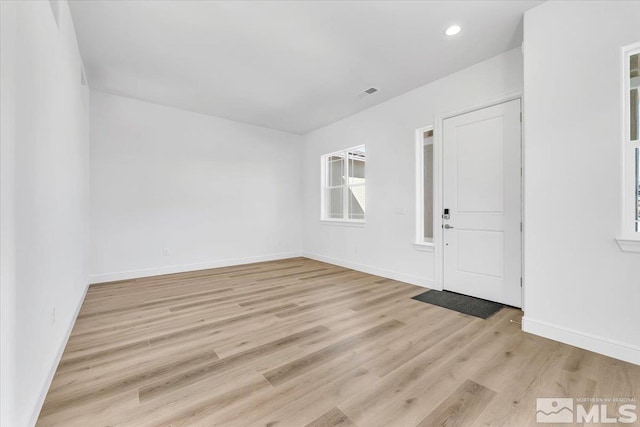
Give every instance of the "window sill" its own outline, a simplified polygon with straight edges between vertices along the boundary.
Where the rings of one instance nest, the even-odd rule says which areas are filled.
[[[355,220],[343,220],[325,219],[321,219],[320,222],[324,225],[332,225],[350,227],[357,227],[361,228],[365,226],[366,222],[365,221]]]
[[[640,253],[640,238],[627,239],[615,238],[620,248],[623,252],[632,253]]]
[[[429,242],[421,242],[417,243],[413,244],[415,250],[419,251],[428,252],[433,252],[434,250],[434,244]]]

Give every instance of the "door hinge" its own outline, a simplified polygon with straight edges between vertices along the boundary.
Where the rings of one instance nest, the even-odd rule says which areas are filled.
[[[523,115],[521,111],[520,113],[520,120],[521,124],[523,120]]]
[[[522,288],[523,284],[523,279],[521,276],[520,281],[520,285]]]
[[[521,221],[520,226],[520,230],[522,233],[523,229],[523,224]]]

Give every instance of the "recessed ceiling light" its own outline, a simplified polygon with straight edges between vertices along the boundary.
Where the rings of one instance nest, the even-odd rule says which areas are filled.
[[[445,34],[448,36],[453,36],[457,34],[461,31],[461,27],[457,25],[452,25],[446,29]]]

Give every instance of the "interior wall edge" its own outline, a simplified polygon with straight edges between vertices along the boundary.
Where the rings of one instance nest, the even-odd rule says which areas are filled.
[[[64,338],[61,342],[55,358],[52,363],[48,374],[41,388],[40,394],[29,419],[29,426],[35,426],[46,397],[59,364],[73,329],[89,288],[89,283],[87,283],[81,296],[77,303],[75,311],[68,325]]]
[[[318,254],[304,251],[301,256],[311,259],[335,265],[370,274],[419,286],[430,289],[442,290],[441,287],[438,287],[433,280],[385,269],[379,268],[374,266],[347,261]]]
[[[303,256],[301,251],[299,252],[291,252],[262,255],[250,257],[225,259],[206,262],[185,264],[154,268],[107,273],[95,274],[89,276],[89,284],[93,284],[155,276],[160,275],[194,271],[256,263],[260,262],[280,260]]]
[[[522,330],[529,333],[563,343],[601,354],[634,364],[640,365],[640,347],[594,335],[575,330],[528,317],[525,315],[522,320]]]

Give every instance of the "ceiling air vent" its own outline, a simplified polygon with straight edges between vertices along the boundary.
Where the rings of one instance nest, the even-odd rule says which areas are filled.
[[[374,87],[371,87],[367,89],[363,92],[370,95],[378,91],[378,89]]]

